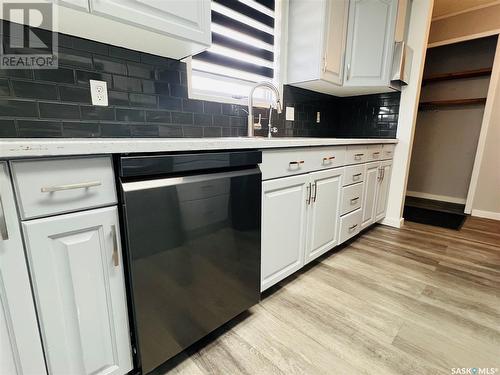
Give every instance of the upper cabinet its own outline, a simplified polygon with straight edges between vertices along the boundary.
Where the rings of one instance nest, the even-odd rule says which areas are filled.
[[[348,36],[347,41],[345,64],[345,86],[383,86],[389,83],[389,76],[392,65],[392,55],[395,42],[394,35],[397,12],[397,0],[351,0],[349,10]]]
[[[390,79],[395,41],[395,32],[398,9],[398,0],[290,0],[289,15],[289,27],[287,73],[287,84],[338,96],[348,96],[393,91],[390,87]]]
[[[118,21],[127,23],[167,35],[175,36],[195,42],[204,43],[210,43],[210,2],[197,0],[170,0],[166,1],[150,0],[90,0],[91,8],[93,13],[118,20]]]
[[[211,45],[211,11],[210,0],[170,0],[166,1],[152,0],[52,0],[58,7],[58,21],[55,26],[55,31],[113,45],[175,59],[180,59],[201,52]]]

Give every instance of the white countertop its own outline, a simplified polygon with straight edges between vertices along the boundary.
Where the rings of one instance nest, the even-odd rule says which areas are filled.
[[[9,139],[0,141],[0,158],[32,157],[39,156],[79,155],[92,154],[133,153],[213,150],[224,149],[260,149],[294,147],[322,146],[368,144],[397,143],[397,139],[381,139],[341,138],[320,138],[278,137],[270,139],[259,137],[252,138],[242,137],[222,137],[220,138],[102,138],[98,139],[80,138],[40,138],[36,139],[28,138]]]

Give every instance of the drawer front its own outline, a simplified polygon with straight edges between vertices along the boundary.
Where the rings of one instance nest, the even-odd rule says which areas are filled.
[[[27,160],[11,161],[14,184],[19,205],[22,219],[28,219],[98,207],[117,203],[115,184],[111,158],[107,156],[103,157],[92,157]]]
[[[356,184],[345,187],[342,188],[342,194],[341,215],[342,215],[355,210],[361,207],[363,187],[363,183]]]
[[[361,209],[352,212],[340,218],[340,224],[339,243],[342,243],[359,233],[360,229],[361,219]]]
[[[381,160],[382,158],[382,152],[383,146],[382,144],[378,144],[376,145],[368,145],[367,148],[367,157],[366,161],[368,162]]]
[[[366,145],[356,145],[354,146],[347,146],[346,153],[345,161],[345,165],[358,164],[363,163],[369,160],[368,157],[368,149]]]
[[[296,149],[292,150],[271,150],[262,152],[262,163],[260,166],[262,173],[262,179],[266,180],[274,178],[306,173],[313,170],[313,166],[315,158],[313,149]]]
[[[395,146],[394,144],[384,144],[382,150],[382,159],[385,160],[389,159],[393,159]]]
[[[325,147],[315,148],[311,150],[311,157],[313,158],[313,162],[312,166],[313,170],[319,170],[332,168],[339,167],[345,165],[345,159],[346,147],[340,146],[338,147]]]
[[[361,165],[355,165],[346,167],[344,173],[343,182],[343,186],[345,186],[364,181],[364,171],[365,169],[363,164],[359,164]]]

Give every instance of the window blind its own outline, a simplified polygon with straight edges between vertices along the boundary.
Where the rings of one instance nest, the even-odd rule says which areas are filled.
[[[274,50],[275,40],[275,0],[212,0],[211,5],[212,33],[212,46],[207,50],[192,57],[191,89],[193,93],[214,97],[224,97],[239,100],[247,97],[251,86],[260,81],[272,81],[275,76],[275,54]],[[266,101],[268,93],[263,90],[260,94],[256,93],[262,100]]]

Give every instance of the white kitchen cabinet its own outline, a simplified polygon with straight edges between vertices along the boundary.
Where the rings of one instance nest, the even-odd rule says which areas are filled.
[[[350,0],[345,63],[345,86],[387,86],[389,82],[389,77],[395,41],[394,37],[397,14],[398,0]]]
[[[307,200],[309,196],[309,175],[300,175],[263,182],[262,207],[262,243],[261,277],[262,279],[261,290],[264,290],[298,270],[304,263],[304,252],[306,232],[307,208]]]
[[[365,166],[365,183],[363,195],[362,213],[361,230],[376,222],[384,218],[386,211],[392,164],[392,160],[383,160],[385,161],[368,163]]]
[[[22,222],[36,303],[39,314],[41,331],[47,362],[49,374],[102,374],[123,375],[132,369],[131,348],[129,334],[122,254],[120,246],[117,207],[103,208]]]
[[[308,217],[308,236],[305,257],[305,263],[309,262],[331,249],[338,243],[338,236],[339,214],[342,184],[343,168],[338,168],[318,172],[314,172],[309,174],[311,186],[311,195]]]
[[[364,173],[365,177],[363,195],[361,229],[365,228],[372,224],[375,220],[375,207],[377,195],[377,190],[378,180],[380,172],[380,162],[373,162],[365,164],[365,171]]]
[[[170,0],[166,1],[150,0],[90,0],[91,8],[92,13],[116,19],[122,22],[131,24],[167,35],[173,36],[201,43],[210,43],[210,0]]]
[[[289,5],[288,68],[288,83],[311,89],[325,87],[334,87],[343,83],[344,57],[348,16],[348,0],[331,1],[327,0],[291,0]]]
[[[388,196],[389,190],[390,180],[392,168],[392,160],[382,161],[380,167],[380,175],[377,194],[375,216],[375,221],[378,221],[384,218],[386,213]]]
[[[55,0],[55,2],[59,5],[64,6],[73,7],[80,10],[86,11],[90,11],[89,0]]]
[[[349,96],[393,91],[389,86],[395,40],[395,32],[399,0],[290,0],[289,7],[287,78],[286,82],[291,85],[338,96]]]
[[[20,232],[14,197],[6,163],[1,161],[0,166],[0,374],[46,374],[44,358],[28,273],[23,245]]]

